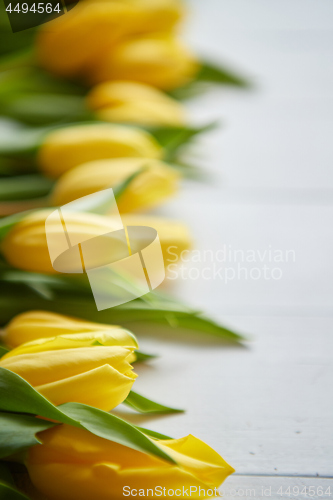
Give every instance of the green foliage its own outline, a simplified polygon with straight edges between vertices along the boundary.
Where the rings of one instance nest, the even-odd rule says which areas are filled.
[[[178,156],[182,148],[190,143],[198,135],[209,131],[216,127],[216,123],[212,123],[199,127],[192,127],[188,126],[178,127],[159,127],[150,129],[149,131],[157,140],[164,149],[165,151],[165,160],[171,162],[177,162]]]
[[[132,390],[124,402],[126,405],[141,413],[157,414],[174,413],[179,413],[184,412],[184,410],[172,408],[155,402],[146,398],[139,394],[138,394]]]
[[[14,483],[12,476],[8,467],[4,462],[0,462],[0,498],[3,500],[29,500],[27,496],[17,490]]]
[[[138,363],[151,360],[152,359],[154,359],[158,356],[151,354],[144,353],[141,351],[135,351],[136,358],[135,362],[139,362]],[[1,357],[1,352],[0,355]]]
[[[77,403],[67,403],[56,407],[39,393],[27,382],[18,375],[0,366],[0,411],[5,412],[36,415],[61,423],[68,424],[88,431],[98,436],[144,453],[153,455],[172,463],[175,461],[156,445],[144,434],[131,424],[111,414],[89,406]],[[36,429],[29,419],[26,428],[31,430],[29,436],[22,435],[22,439],[16,438],[14,433],[4,442],[0,441],[0,456],[6,456],[13,453],[14,449],[18,450],[26,448],[28,442],[34,445],[34,437],[30,434]],[[21,419],[17,424],[24,427],[24,423]]]
[[[22,312],[30,310],[45,310],[71,316],[75,316],[99,323],[126,325],[131,324],[143,324],[152,323],[158,325],[166,325],[173,329],[180,328],[191,331],[195,331],[215,336],[225,341],[240,343],[245,339],[241,335],[205,316],[178,302],[172,300],[167,296],[153,292],[149,293],[154,300],[147,300],[137,299],[126,304],[109,309],[98,311],[88,282],[84,277],[80,279],[65,277],[46,276],[28,272],[4,270],[0,275],[0,324],[5,324],[13,317]],[[39,278],[47,295],[39,293],[38,286]],[[31,276],[35,282],[29,281]]]
[[[203,61],[199,72],[197,75],[196,80],[199,81],[211,82],[224,85],[227,85],[245,88],[249,86],[249,82],[242,76],[241,76],[229,69],[220,65],[211,62]]]
[[[21,200],[33,199],[35,198],[44,197],[48,195],[54,183],[52,180],[37,174],[31,175],[17,176],[1,179],[0,188],[0,202],[4,201]]]
[[[9,352],[9,351],[10,350],[5,347],[1,345],[0,346],[0,358]]]
[[[212,84],[224,86],[229,86],[241,89],[246,89],[252,86],[247,79],[230,69],[222,65],[206,61],[201,61],[201,66],[199,71],[193,80],[184,86],[171,91],[170,94],[174,99],[182,100],[195,97],[205,92]]]
[[[40,442],[36,436],[36,433],[43,431],[54,426],[55,424],[32,416],[14,413],[0,412],[0,458],[8,457],[18,452],[40,443]]]

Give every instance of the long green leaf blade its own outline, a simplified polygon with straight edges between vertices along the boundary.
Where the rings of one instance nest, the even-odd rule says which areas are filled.
[[[77,403],[67,403],[56,407],[39,393],[26,381],[18,375],[4,368],[0,367],[0,410],[19,413],[29,413],[84,429],[98,436],[118,443],[141,452],[154,455],[171,463],[176,462],[147,437],[132,425],[116,416],[98,409],[85,405]]]
[[[226,67],[207,61],[203,61],[199,72],[196,77],[196,81],[203,81],[212,82],[220,84],[241,87],[248,87],[249,83],[244,77],[239,75],[230,69]]]
[[[61,410],[69,417],[78,422],[87,430],[100,437],[113,441],[141,452],[151,454],[174,464],[176,462],[157,446],[146,436],[134,426],[116,416],[98,409],[77,403],[67,403],[60,406]]]
[[[36,433],[40,432],[52,427],[57,424],[27,415],[0,412],[0,458],[8,457],[20,451],[40,443],[40,442],[36,436]]]
[[[29,498],[24,494],[18,491],[15,486],[14,480],[11,473],[9,468],[6,463],[0,461],[0,499],[5,500],[29,500]]]
[[[0,190],[0,201],[25,200],[43,197],[48,195],[54,183],[50,180],[40,175],[36,175],[31,175],[17,176],[1,179]]]
[[[131,390],[129,394],[124,402],[124,404],[128,406],[141,413],[150,414],[158,414],[177,413],[181,413],[185,411],[181,409],[177,409],[160,404],[149,399]]]

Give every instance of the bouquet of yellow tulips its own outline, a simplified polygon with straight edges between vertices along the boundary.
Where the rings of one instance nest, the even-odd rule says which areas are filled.
[[[245,87],[247,82],[230,71],[200,60],[180,38],[179,27],[188,9],[181,0],[66,0],[51,7],[52,16],[37,18],[30,2],[23,17],[7,3],[0,13],[0,180],[0,322],[3,328],[0,334],[0,498],[20,500],[117,500],[127,496],[153,496],[207,498],[218,494],[217,489],[233,470],[218,453],[192,435],[176,439],[131,424],[112,413],[121,403],[142,414],[174,413],[183,411],[146,398],[132,389],[137,376],[132,366],[155,356],[139,351],[139,342],[131,330],[137,323],[178,327],[213,335],[232,342],[241,342],[240,335],[180,303],[162,291],[151,291],[161,282],[165,272],[162,265],[157,283],[155,264],[148,263],[149,251],[140,247],[139,229],[148,227],[163,263],[172,247],[173,262],[191,247],[191,237],[184,223],[140,212],[156,207],[179,191],[183,176],[198,176],[197,169],[186,162],[185,148],[198,134],[209,130],[210,126],[194,127],[190,125],[182,99],[200,92],[209,82]],[[138,292],[132,279],[118,270],[93,293],[90,271],[84,259],[84,243],[116,233],[117,244],[108,251],[108,258],[117,264],[118,251],[125,251],[126,261],[137,258],[150,289]],[[55,242],[59,254],[65,250],[79,258],[62,273],[54,264],[50,242]],[[112,294],[118,301],[117,307],[99,308],[95,294]],[[94,255],[95,260],[105,273],[111,271]],[[137,298],[131,301],[124,299],[133,288]]]

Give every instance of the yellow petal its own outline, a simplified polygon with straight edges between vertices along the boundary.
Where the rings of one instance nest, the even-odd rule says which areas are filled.
[[[75,168],[64,174],[58,181],[52,194],[51,199],[53,205],[62,205],[92,193],[111,187],[115,187],[134,173],[138,173],[137,177],[130,183],[118,201],[118,208],[121,213],[129,212],[140,209],[146,209],[160,203],[176,192],[180,175],[175,169],[162,162],[148,158],[118,158],[114,159],[100,160],[86,163]]]
[[[147,215],[128,215],[126,214],[122,216],[123,223],[127,226],[150,226],[157,230],[162,248],[164,260],[166,267],[170,262],[175,262],[183,251],[189,249],[191,245],[191,239],[188,227],[178,221]]]
[[[173,465],[162,460],[95,436],[81,429],[72,428],[68,426],[62,426],[46,431],[40,435],[43,445],[30,449],[27,465],[33,483],[52,500],[60,499],[67,500],[89,500],[93,494],[100,500],[114,499],[119,500],[123,497],[123,487],[128,486],[137,490],[141,489],[146,492],[147,488],[166,487],[165,497],[176,496],[166,493],[170,490],[180,489],[181,493],[177,496],[183,497],[183,488],[197,487],[197,491],[192,493],[191,497],[197,499],[213,495],[199,492],[199,486],[204,491],[218,487],[233,470],[218,454],[203,442],[191,436],[176,440],[154,441],[166,451],[176,456],[179,465]],[[61,477],[61,481],[56,480]]]
[[[26,217],[11,229],[2,242],[2,251],[7,261],[15,267],[30,271],[39,272],[56,273],[51,264],[45,234],[45,220],[52,211],[44,209]],[[162,248],[166,265],[177,260],[182,251],[188,249],[190,245],[190,238],[188,228],[177,221],[166,220],[160,217],[123,215],[122,219],[125,226],[132,226],[143,225],[154,227],[158,233]],[[108,233],[113,225],[117,228],[118,219],[111,216],[103,216],[87,213],[74,213],[66,216],[66,224],[68,232],[75,235],[77,241],[82,241],[104,233]],[[54,229],[55,235],[59,230],[59,225],[55,225]],[[49,232],[52,232],[52,224],[50,224]]]
[[[58,335],[84,333],[102,332],[107,332],[108,338],[114,337],[114,345],[133,346],[137,347],[137,342],[133,334],[127,330],[117,326],[90,322],[83,320],[45,311],[30,311],[18,315],[12,319],[6,327],[4,333],[4,341],[8,346],[13,347],[38,339],[43,339],[48,337],[53,338]]]
[[[37,55],[40,65],[54,73],[63,76],[77,76],[83,77],[88,74],[90,64],[94,62],[98,56],[122,41],[134,35],[153,32],[168,32],[173,29],[177,23],[184,15],[184,2],[177,0],[123,0],[119,1],[107,0],[81,1],[71,12],[52,21],[47,25],[42,25],[38,33],[36,47]]]
[[[98,408],[105,411],[109,411],[117,406],[127,398],[136,377],[134,372],[129,371],[125,374],[121,373],[110,365],[104,365],[86,372],[51,383],[37,386],[35,388],[55,405],[59,405],[68,402],[77,402]]]
[[[89,75],[91,83],[98,83],[113,80],[127,80],[141,82],[165,90],[169,90],[184,85],[192,79],[198,70],[199,66],[195,57],[187,47],[171,35],[160,34],[133,38],[118,44],[111,50],[107,51],[100,55],[91,66]]]
[[[136,82],[122,81],[113,81],[103,83],[94,87],[87,98],[87,104],[89,108],[96,112],[100,119],[113,122],[135,123],[140,125],[161,126],[180,126],[185,124],[185,109],[180,103],[152,86]]]
[[[56,381],[65,379],[88,371],[103,365],[108,364],[123,374],[130,372],[131,366],[127,361],[127,357],[134,350],[121,347],[102,347],[97,346],[90,348],[78,348],[39,352],[31,354],[23,354],[0,360],[0,366],[1,366],[16,373],[28,381],[31,385],[35,386],[42,385]]]
[[[90,125],[77,125],[69,127],[65,127],[52,132],[47,136],[40,148],[38,155],[38,162],[42,171],[52,177],[58,177],[63,173],[81,164],[91,161],[100,159],[122,157],[137,157],[160,158],[162,154],[162,150],[153,137],[142,130],[118,125],[102,124],[97,124]]]
[[[130,348],[137,348],[138,346],[136,339],[130,332],[119,328],[118,330],[114,329],[114,330],[73,334],[61,335],[54,337],[38,339],[37,340],[25,343],[4,355],[1,359],[7,359],[7,358],[24,354],[29,354],[47,351],[56,350],[78,348],[101,345],[106,346],[120,346]]]

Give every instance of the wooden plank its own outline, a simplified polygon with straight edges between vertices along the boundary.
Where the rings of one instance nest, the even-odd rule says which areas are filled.
[[[224,320],[230,325],[252,334],[252,341],[247,348],[224,347],[216,340],[201,336],[181,334],[154,328],[145,328],[139,335],[141,348],[147,352],[155,353],[162,356],[147,366],[143,365],[137,367],[139,375],[135,390],[164,404],[187,409],[186,414],[151,418],[133,415],[134,422],[175,437],[192,433],[210,444],[241,474],[331,475],[333,459],[333,406],[332,393],[333,367],[332,360],[333,338],[333,318],[299,318],[229,317]]]
[[[218,203],[217,198],[204,191],[198,205],[196,196],[186,198],[187,204],[175,201],[168,206],[168,212],[175,217],[180,217],[189,224],[194,235],[194,253],[185,255],[181,267],[174,267],[171,247],[168,258],[171,272],[166,283],[181,298],[185,297],[194,306],[214,314],[221,310],[223,314],[288,315],[297,314],[332,315],[333,293],[333,245],[332,232],[333,206],[301,205],[286,204],[277,206],[267,205],[239,205]]]

